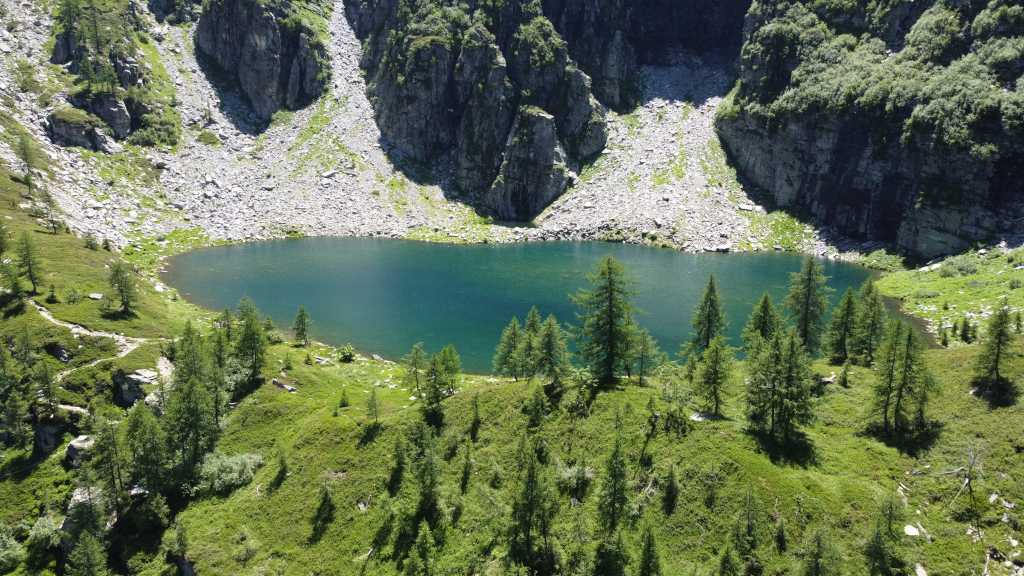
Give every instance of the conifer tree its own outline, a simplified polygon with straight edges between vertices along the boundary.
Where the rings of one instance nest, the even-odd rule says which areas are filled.
[[[765,292],[754,308],[742,333],[742,337],[744,344],[744,351],[751,356],[755,350],[761,343],[769,341],[782,326],[782,321],[775,309],[770,296]]]
[[[694,312],[692,323],[694,334],[691,344],[691,351],[701,353],[710,346],[712,341],[725,330],[725,316],[719,298],[714,276],[711,275],[700,302]]]
[[[493,370],[500,375],[511,376],[514,380],[518,380],[520,373],[519,369],[521,364],[518,357],[522,336],[518,318],[513,317],[507,326],[503,330],[492,362]]]
[[[164,486],[167,460],[166,453],[166,436],[151,408],[144,402],[138,402],[129,410],[125,425],[125,433],[128,475],[133,484],[139,484],[153,492],[157,492]]]
[[[444,420],[444,411],[442,402],[444,397],[444,391],[447,381],[443,361],[439,354],[434,354],[431,358],[424,378],[422,400],[420,407],[424,421],[436,429],[440,429]]]
[[[137,291],[134,279],[131,272],[126,265],[119,261],[115,261],[111,266],[109,276],[109,283],[112,289],[117,293],[120,303],[120,310],[122,314],[127,315],[132,314],[137,298]]]
[[[35,185],[34,176],[32,171],[33,165],[38,161],[38,155],[31,136],[26,131],[19,136],[15,150],[17,156],[22,165],[23,181],[27,187],[29,196],[34,195],[35,189]]]
[[[882,297],[875,286],[874,281],[870,278],[863,283],[858,292],[857,301],[857,313],[854,348],[859,361],[866,366],[871,366],[875,360],[875,354],[883,336],[887,316]]]
[[[720,416],[724,392],[731,378],[733,358],[731,349],[726,345],[723,336],[717,336],[712,340],[703,354],[695,380],[695,386],[698,392],[704,399],[706,405],[714,415]]]
[[[21,234],[17,248],[18,266],[20,273],[28,279],[31,286],[31,290],[32,294],[38,294],[38,287],[43,281],[44,272],[43,266],[34,243],[29,233],[26,231]]]
[[[800,272],[791,274],[790,290],[786,298],[786,306],[793,320],[797,334],[805,348],[812,354],[818,350],[823,322],[827,306],[829,289],[826,284],[827,279],[820,264],[813,258],[807,257]]]
[[[1009,349],[1012,339],[1010,323],[1009,308],[1004,298],[989,321],[986,333],[982,343],[982,349],[976,360],[975,369],[975,381],[980,392],[995,397],[1001,396],[1005,394],[1010,385],[1004,375],[1004,364],[1009,353]]]
[[[117,514],[122,514],[122,504],[127,492],[124,448],[121,437],[117,430],[117,424],[109,421],[100,421],[96,427],[95,455],[90,464],[95,465],[96,472],[102,483],[107,502]]]
[[[655,538],[651,527],[647,526],[644,531],[642,539],[642,547],[637,576],[661,576],[662,572],[661,568],[660,559],[657,551]]]
[[[536,450],[526,449],[524,455],[526,460],[520,465],[523,469],[519,482],[513,489],[514,493],[512,501],[512,522],[509,537],[510,556],[518,562],[538,573],[548,573],[543,569],[552,562],[551,529],[559,507],[559,502],[549,475],[537,457]]]
[[[885,335],[878,351],[876,366],[875,408],[882,418],[882,432],[886,435],[892,434],[901,435],[911,432],[914,425],[926,424],[925,409],[930,390],[933,386],[933,379],[922,359],[922,345],[916,332],[902,321],[893,320],[888,323]]]
[[[259,315],[254,304],[249,299],[243,299],[239,306],[239,316],[242,323],[236,348],[236,356],[247,371],[247,379],[250,385],[258,381],[265,361],[267,342],[265,328],[259,320]]]
[[[516,352],[515,360],[517,361],[520,374],[530,379],[537,371],[537,353],[538,341],[543,327],[543,323],[538,309],[534,306],[529,310],[524,323],[521,337]]]
[[[887,324],[884,336],[879,346],[875,365],[876,379],[874,394],[876,411],[881,414],[883,423],[883,433],[888,436],[891,431],[893,401],[900,367],[899,354],[900,344],[903,334],[903,325],[897,320],[890,320]]]
[[[639,385],[644,387],[644,379],[655,369],[664,363],[665,359],[658,346],[656,339],[646,330],[639,328],[635,332],[635,338],[637,342],[635,349],[635,355],[636,371]]]
[[[174,453],[183,479],[188,481],[194,478],[195,473],[205,454],[213,447],[218,431],[211,399],[206,387],[199,382],[197,378],[193,377],[171,389],[169,396],[167,410],[162,420],[165,424],[169,443]]]
[[[720,554],[717,576],[740,576],[740,567],[731,548],[727,545]]]
[[[579,351],[585,363],[601,384],[608,385],[614,383],[618,372],[623,369],[628,359],[625,354],[634,324],[632,320],[633,306],[630,301],[633,294],[632,284],[621,264],[613,258],[607,257],[600,262],[596,271],[589,276],[591,289],[578,291],[571,299],[580,309]]]
[[[609,533],[599,542],[595,552],[593,571],[593,576],[626,576],[626,567],[631,560],[622,540],[621,531],[613,535]]]
[[[607,533],[614,533],[623,517],[628,501],[627,470],[622,445],[621,433],[616,435],[613,449],[606,463],[604,476],[599,496],[598,509],[602,526]]]
[[[442,348],[438,354],[441,364],[444,389],[449,396],[455,393],[461,372],[461,358],[453,345],[449,344]]]
[[[106,565],[106,554],[101,544],[94,535],[87,531],[83,531],[68,558],[68,576],[106,576],[110,573]]]
[[[832,576],[840,574],[836,552],[824,531],[818,530],[813,535],[804,560],[801,576]]]
[[[309,316],[304,306],[300,305],[293,324],[293,331],[297,340],[304,346],[309,346],[309,337],[308,333],[310,322]]]
[[[826,349],[833,364],[843,364],[852,356],[856,325],[856,304],[853,290],[848,288],[837,306],[833,312],[826,336]]]
[[[543,324],[537,338],[535,372],[546,377],[550,380],[559,381],[568,365],[568,351],[565,336],[554,315],[549,315]]]
[[[411,386],[415,391],[418,397],[422,395],[422,383],[421,379],[424,371],[427,369],[428,359],[422,342],[416,342],[409,353],[402,360],[406,370],[403,381],[406,386]]]
[[[52,418],[57,414],[58,402],[52,373],[48,363],[44,361],[37,363],[34,367],[34,379],[36,387],[36,394],[42,401],[42,414],[47,418]]]

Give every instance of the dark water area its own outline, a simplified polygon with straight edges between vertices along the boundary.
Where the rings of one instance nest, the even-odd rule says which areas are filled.
[[[313,320],[312,337],[334,345],[350,343],[360,350],[394,360],[403,356],[414,343],[422,341],[431,352],[451,342],[460,351],[465,371],[490,372],[492,354],[502,330],[512,316],[522,319],[533,304],[545,315],[553,312],[563,324],[576,324],[576,310],[568,296],[587,285],[586,277],[602,257],[612,256],[621,261],[634,282],[638,322],[653,334],[664,351],[674,355],[691,334],[690,319],[710,275],[714,274],[723,300],[731,343],[735,346],[751,309],[763,292],[768,292],[779,305],[787,290],[790,274],[800,269],[801,255],[779,253],[687,254],[671,250],[632,245],[595,242],[560,242],[487,245],[454,245],[383,239],[341,238],[312,238],[280,240],[206,248],[173,257],[163,278],[191,302],[215,310],[234,306],[246,295],[281,328],[290,328],[299,304],[305,305]],[[822,261],[834,304],[847,287],[858,287],[872,272],[845,262]]]

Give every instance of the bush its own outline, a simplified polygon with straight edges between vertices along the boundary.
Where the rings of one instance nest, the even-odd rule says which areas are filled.
[[[230,456],[217,452],[212,452],[205,457],[200,470],[200,479],[198,489],[200,493],[223,495],[248,484],[253,478],[256,470],[262,465],[263,461],[260,455],[247,453]]]
[[[61,541],[61,532],[58,524],[54,518],[48,514],[39,517],[33,525],[28,535],[27,544],[29,548],[33,553],[38,554],[44,553],[57,547]]]
[[[13,572],[15,568],[25,560],[26,554],[24,547],[16,540],[11,530],[5,526],[0,526],[0,572],[8,573]]]
[[[350,344],[346,344],[339,349],[339,360],[344,363],[352,363],[355,359],[356,353],[354,347]]]

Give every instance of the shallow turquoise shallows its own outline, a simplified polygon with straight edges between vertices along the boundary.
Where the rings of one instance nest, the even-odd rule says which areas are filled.
[[[490,372],[492,353],[502,330],[512,316],[523,317],[533,304],[545,315],[552,312],[565,324],[576,324],[575,309],[568,296],[587,284],[586,276],[603,256],[613,256],[622,262],[635,282],[638,321],[656,337],[664,351],[675,354],[690,335],[690,318],[710,274],[714,274],[724,301],[730,337],[734,345],[753,305],[765,290],[778,302],[785,296],[790,274],[800,269],[801,256],[790,254],[685,254],[670,250],[610,243],[543,243],[492,245],[452,245],[394,240],[343,238],[307,238],[253,243],[201,249],[172,258],[164,278],[189,300],[211,309],[231,308],[247,295],[281,327],[290,327],[299,304],[305,305],[313,320],[312,336],[330,344],[352,343],[357,349],[397,360],[416,342],[423,341],[430,352],[452,342],[462,356],[464,370]],[[855,265],[824,261],[834,302],[847,287],[860,285],[871,273]]]

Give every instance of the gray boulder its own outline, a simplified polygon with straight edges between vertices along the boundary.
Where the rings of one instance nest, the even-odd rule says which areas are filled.
[[[65,450],[65,456],[64,460],[66,465],[71,468],[78,468],[95,448],[95,440],[92,436],[86,435],[80,435],[69,442]]]

